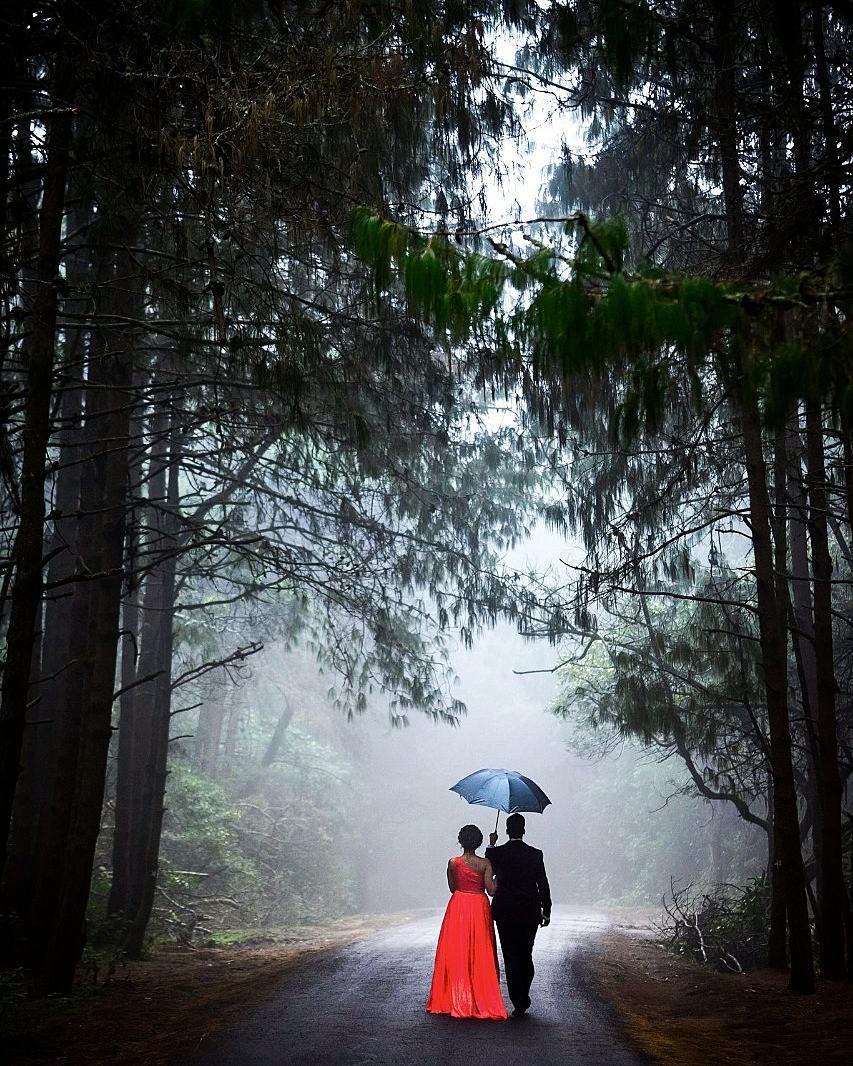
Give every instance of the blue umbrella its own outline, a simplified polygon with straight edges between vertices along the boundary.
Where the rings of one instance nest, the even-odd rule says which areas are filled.
[[[541,813],[551,801],[540,787],[529,778],[515,771],[500,769],[481,769],[463,778],[450,788],[470,803],[497,809],[496,832],[500,810],[508,814],[522,811]]]

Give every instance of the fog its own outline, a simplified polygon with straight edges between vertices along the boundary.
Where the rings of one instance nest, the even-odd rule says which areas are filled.
[[[444,870],[448,857],[459,852],[455,837],[463,824],[477,824],[486,838],[495,825],[495,811],[468,803],[448,788],[459,779],[482,767],[515,769],[535,780],[553,801],[543,814],[527,814],[527,841],[553,855],[565,851],[566,826],[570,816],[571,775],[566,773],[565,728],[551,715],[544,713],[556,690],[553,673],[519,676],[515,671],[551,668],[555,651],[546,644],[524,644],[511,627],[502,626],[481,636],[472,650],[457,652],[452,662],[459,677],[457,693],[468,709],[457,728],[417,718],[405,729],[381,728],[370,722],[354,723],[367,734],[368,765],[376,783],[372,797],[370,819],[376,829],[366,838],[363,874],[367,898],[375,901],[380,910],[434,905],[447,894]],[[551,863],[555,898],[567,898],[571,887],[562,867]],[[500,832],[503,840],[505,814],[500,816]]]
[[[680,885],[738,881],[760,873],[766,847],[761,833],[741,822],[730,805],[711,805],[693,795],[683,765],[675,759],[660,763],[656,753],[595,732],[580,718],[557,718],[552,709],[561,681],[554,665],[572,656],[573,648],[523,638],[507,623],[477,634],[472,648],[450,645],[450,664],[457,678],[453,692],[468,708],[455,727],[412,712],[407,726],[393,726],[383,701],[376,697],[364,713],[348,721],[329,698],[335,676],[322,673],[309,649],[271,643],[254,659],[239,685],[238,701],[245,709],[235,758],[256,765],[283,705],[294,712],[276,763],[235,790],[269,813],[283,834],[282,850],[270,857],[279,873],[268,888],[270,920],[316,916],[319,910],[382,912],[440,907],[447,896],[445,869],[448,858],[458,853],[457,834],[463,824],[477,824],[487,841],[497,812],[468,803],[449,789],[459,779],[483,767],[514,769],[534,779],[553,801],[542,814],[527,813],[527,841],[543,850],[555,902],[583,904],[656,904],[669,889],[671,877]],[[541,529],[506,561],[515,567],[558,568],[575,554],[575,546]],[[505,815],[501,813],[499,832],[503,843]],[[289,883],[285,866],[297,871]],[[252,822],[251,833],[267,831]]]
[[[686,782],[675,763],[660,764],[627,745],[604,757],[586,760],[571,751],[579,726],[559,720],[549,709],[559,681],[551,669],[559,653],[545,642],[525,642],[508,624],[483,633],[471,650],[457,650],[451,658],[458,678],[456,693],[468,707],[456,728],[414,714],[406,727],[393,727],[378,708],[348,722],[318,702],[290,739],[292,753],[305,747],[305,732],[336,736],[350,760],[350,787],[337,786],[338,806],[327,837],[340,862],[338,875],[352,882],[350,910],[384,911],[441,906],[447,897],[445,870],[448,857],[458,853],[456,834],[464,824],[479,825],[485,839],[495,825],[495,811],[468,803],[449,789],[459,779],[483,767],[513,769],[532,777],[552,801],[542,814],[528,813],[526,840],[544,851],[554,901],[569,903],[656,903],[669,887],[671,875],[681,884],[730,875],[759,872],[762,841],[724,806],[713,813],[707,803],[676,793]],[[305,828],[293,844],[299,848],[319,832],[323,813],[312,808],[309,790],[301,802],[290,800],[288,817]],[[277,666],[289,663],[273,651],[267,664],[258,661],[251,689],[264,688]],[[327,860],[321,849],[314,858],[320,866]],[[505,815],[501,813],[499,833],[503,843]],[[744,846],[754,857],[743,866]]]
[[[416,717],[407,728],[393,728],[368,715],[346,726],[360,737],[358,764],[367,786],[361,809],[358,845],[352,858],[360,909],[381,911],[440,906],[446,898],[445,866],[449,857],[460,852],[455,839],[462,824],[476,824],[486,838],[495,825],[495,811],[468,803],[449,789],[457,780],[482,767],[515,769],[535,780],[553,801],[542,814],[526,813],[526,841],[544,851],[554,901],[568,903],[657,903],[669,888],[671,876],[681,884],[709,879],[706,869],[716,862],[716,877],[759,873],[762,840],[725,808],[712,813],[708,803],[676,793],[686,783],[679,765],[661,765],[632,746],[619,746],[608,756],[585,759],[570,751],[579,729],[549,712],[559,682],[552,669],[558,653],[544,641],[529,643],[506,624],[482,635],[471,650],[459,650],[452,659],[459,678],[458,694],[468,708],[456,729]],[[746,840],[753,839],[755,859],[744,867],[741,854]],[[503,843],[505,815],[501,813],[499,832]]]
[[[354,913],[374,913],[442,907],[447,895],[445,863],[458,852],[457,835],[463,824],[477,824],[486,839],[495,826],[495,811],[468,803],[449,789],[460,779],[482,767],[513,769],[535,780],[553,801],[542,814],[527,813],[527,841],[543,850],[555,902],[584,905],[659,905],[672,883],[698,889],[760,875],[767,854],[763,833],[741,821],[731,805],[698,799],[683,764],[676,757],[660,762],[660,752],[593,729],[560,686],[570,683],[558,664],[570,662],[576,647],[523,638],[509,622],[475,633],[471,648],[445,633],[454,694],[467,708],[454,727],[412,710],[406,726],[393,726],[387,696],[374,692],[364,711],[349,720],[335,701],[336,674],[321,667],[306,634],[285,636],[259,619],[252,636],[264,646],[225,683],[206,676],[189,702],[199,702],[190,719],[176,722],[161,867],[170,892],[206,914],[211,893],[235,900],[240,912],[218,907],[213,924],[279,925]],[[568,539],[540,527],[504,560],[507,566],[565,582],[581,550]],[[202,884],[185,883],[183,871],[214,870]],[[500,815],[499,835],[505,841],[505,814]],[[553,713],[558,701],[566,717]]]

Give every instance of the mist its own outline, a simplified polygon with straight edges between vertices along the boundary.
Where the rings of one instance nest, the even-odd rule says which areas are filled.
[[[466,802],[448,789],[458,780],[481,767],[514,769],[537,781],[552,801],[542,814],[526,814],[526,841],[543,850],[555,902],[590,905],[636,904],[656,907],[674,883],[699,886],[761,874],[763,835],[728,812],[688,794],[686,775],[675,761],[660,762],[657,753],[554,715],[553,707],[560,685],[559,650],[543,640],[526,640],[508,623],[479,633],[472,648],[451,650],[450,662],[457,677],[453,692],[467,707],[456,727],[412,713],[406,725],[392,725],[380,701],[348,722],[331,704],[326,692],[329,680],[303,651],[271,646],[258,656],[240,685],[243,711],[236,757],[248,757],[253,724],[270,723],[286,699],[296,708],[281,750],[280,764],[291,766],[297,777],[283,782],[275,773],[254,782],[255,803],[277,811],[288,842],[281,861],[298,867],[302,850],[329,849],[342,893],[324,885],[340,912],[379,913],[441,907],[447,896],[445,864],[459,850],[455,839],[462,824],[477,824],[486,839],[495,826],[495,812]],[[346,764],[344,783],[321,775],[303,752],[314,743],[338,748]],[[253,913],[281,914],[281,901],[259,899]],[[316,901],[288,913],[288,917],[310,920],[316,913]],[[503,842],[505,814],[499,814],[499,835]]]

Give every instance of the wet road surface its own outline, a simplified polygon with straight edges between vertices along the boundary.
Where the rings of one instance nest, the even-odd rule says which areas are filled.
[[[626,1045],[610,1008],[598,1001],[586,985],[583,974],[583,954],[609,924],[607,916],[597,911],[556,907],[551,925],[538,933],[534,956],[536,975],[531,993],[533,1005],[527,1018],[505,1022],[467,1021],[428,1015],[424,1009],[441,915],[436,914],[372,935],[368,939],[314,959],[287,974],[268,1002],[249,1011],[242,1020],[207,1040],[192,1058],[180,1060],[188,1066],[249,1066],[280,1064],[363,1066],[370,1064],[418,1066],[522,1066],[639,1066],[646,1061]]]

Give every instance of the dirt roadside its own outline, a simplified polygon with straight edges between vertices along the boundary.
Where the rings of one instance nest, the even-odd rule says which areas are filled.
[[[848,983],[820,982],[815,997],[795,996],[786,991],[786,974],[765,970],[743,975],[722,974],[674,956],[650,935],[617,926],[599,939],[594,951],[583,961],[597,993],[615,1006],[629,1040],[653,1062],[674,1066],[764,1066],[768,1062],[790,1066],[853,1063],[853,987]]]
[[[269,938],[261,936],[234,946],[189,949],[176,947],[159,947],[150,959],[126,965],[93,992],[84,991],[70,1000],[13,1003],[0,1023],[5,1062],[36,1065],[51,1063],[79,1066],[165,1066],[173,1057],[195,1051],[215,1032],[270,993],[283,974],[307,958],[360,939],[381,928],[410,920],[408,914],[346,918],[319,926],[305,926],[284,930]]]
[[[215,1033],[272,994],[285,973],[310,957],[361,939],[377,930],[413,919],[415,913],[351,918],[316,926],[293,928],[236,945],[196,949],[160,947],[149,960],[124,966],[107,982],[70,1000],[13,1003],[13,1010],[0,1021],[5,1062],[34,1066],[53,1063],[75,1066],[165,1066],[174,1058],[200,1050]],[[795,997],[785,991],[786,976],[767,971],[740,976],[719,974],[671,955],[648,932],[649,911],[607,909],[615,924],[580,952],[573,961],[576,977],[616,1010],[629,1041],[652,1062],[675,1066],[758,1066],[770,1062],[784,1066],[853,1063],[849,1048],[853,1025],[853,986],[822,982],[815,997]]]

